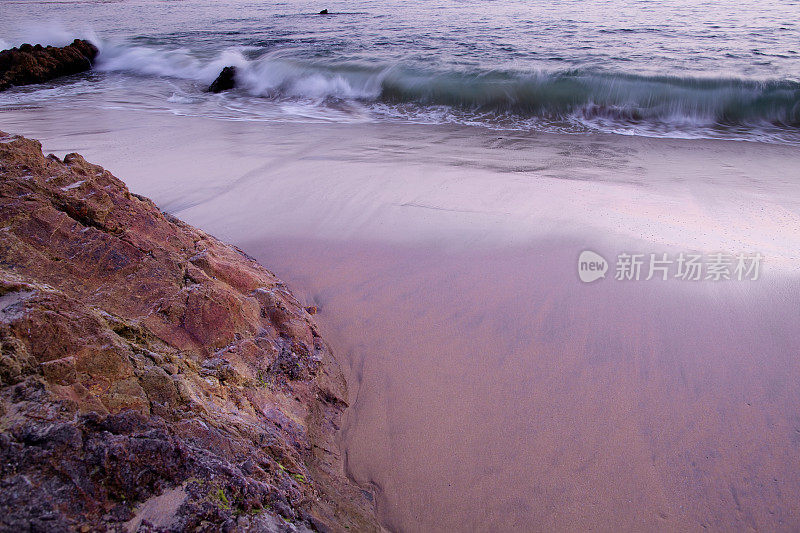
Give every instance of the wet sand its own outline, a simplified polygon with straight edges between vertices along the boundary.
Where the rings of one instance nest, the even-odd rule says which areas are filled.
[[[800,526],[800,306],[800,157],[795,148],[746,143],[607,137],[527,136],[449,127],[241,123],[107,111],[91,116],[72,111],[3,111],[0,128],[43,139],[47,151],[81,151],[181,218],[239,246],[283,277],[306,302],[320,305],[319,321],[349,377],[351,406],[340,436],[351,476],[376,492],[379,515],[388,528],[400,531],[755,529],[793,530]],[[588,248],[612,260],[618,252],[758,251],[767,256],[761,280],[736,282],[579,282],[576,271],[577,255]]]
[[[290,275],[292,285],[304,288],[306,300],[319,305],[326,335],[350,363],[352,405],[343,433],[351,471],[359,482],[373,484],[378,491],[380,516],[391,529],[406,531],[614,530],[791,529],[798,524],[800,432],[798,338],[797,281],[707,288],[666,282],[580,284],[571,268],[583,243],[541,242],[525,249],[492,253],[450,253],[432,250],[361,247],[292,242],[249,247],[260,259]]]

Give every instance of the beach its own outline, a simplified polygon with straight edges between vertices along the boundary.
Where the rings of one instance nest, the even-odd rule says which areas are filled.
[[[318,321],[347,377],[350,395],[340,438],[350,476],[374,492],[382,525],[397,531],[568,529],[790,529],[797,521],[800,478],[794,473],[800,429],[793,407],[798,400],[797,220],[796,151],[790,147],[730,141],[691,141],[612,136],[503,135],[460,128],[372,127],[368,125],[282,126],[279,134],[264,125],[105,110],[92,116],[63,109],[57,124],[45,110],[4,111],[4,126],[38,138],[57,156],[76,149],[106,166],[167,211],[238,246],[288,281],[304,305],[319,306]],[[767,258],[757,281],[614,280],[613,259],[621,252],[666,253],[759,252]],[[577,257],[583,249],[598,252],[613,264],[605,279],[583,284],[577,276]]]
[[[0,49],[66,58],[62,64],[0,78],[0,130],[39,140],[48,155],[30,179],[21,154],[13,155],[14,230],[25,238],[45,230],[25,219],[26,178],[37,182],[37,201],[73,231],[35,240],[40,248],[89,239],[106,214],[105,172],[57,188],[50,167],[73,177],[85,170],[74,152],[115,175],[115,215],[140,208],[166,232],[209,233],[231,261],[209,265],[190,245],[173,249],[155,271],[165,293],[182,295],[201,279],[253,312],[220,343],[196,341],[190,358],[177,343],[166,348],[190,377],[167,373],[208,393],[186,416],[212,418],[223,429],[243,415],[251,428],[234,436],[248,455],[270,454],[276,438],[282,453],[257,467],[217,449],[224,470],[264,484],[245,507],[204,490],[180,520],[200,520],[199,506],[216,513],[213,525],[247,531],[252,509],[269,531],[376,529],[398,532],[469,531],[793,531],[800,528],[800,103],[800,29],[793,0],[761,0],[738,6],[694,0],[651,3],[620,0],[552,4],[541,0],[380,2],[96,0],[16,0],[2,5]],[[166,331],[210,337],[233,316],[210,289],[189,313],[149,298],[129,320],[168,316]],[[258,402],[230,401],[206,374],[241,356],[245,378],[222,384],[231,398],[254,394]],[[146,496],[168,500],[189,483],[188,470],[173,471]],[[104,305],[103,289],[125,300],[99,277],[72,303]],[[118,517],[98,514],[96,523],[122,523],[149,506],[131,496]],[[39,271],[45,284],[83,255],[76,252]],[[103,236],[131,258],[126,227]],[[317,350],[343,371],[318,372]],[[141,404],[149,424],[160,424],[158,406]],[[70,51],[20,46],[24,43],[64,46],[77,39]],[[253,338],[262,352],[230,351]],[[130,296],[139,305],[145,284],[131,283]],[[258,442],[248,432],[261,424],[271,430]],[[56,279],[68,293],[72,276]],[[239,269],[259,273],[242,281]],[[140,365],[153,365],[139,349]]]

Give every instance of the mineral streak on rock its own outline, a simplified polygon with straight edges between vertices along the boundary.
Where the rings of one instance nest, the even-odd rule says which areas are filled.
[[[0,493],[0,530],[77,531],[114,530],[378,531],[369,498],[345,477],[334,437],[346,399],[345,381],[309,314],[275,276],[240,251],[160,211],[149,199],[133,194],[112,174],[74,154],[44,157],[38,142],[0,132]]]
[[[14,86],[41,83],[57,77],[79,73],[90,69],[98,51],[97,47],[85,40],[76,39],[69,46],[59,47],[24,44],[19,47],[8,50],[0,51],[0,92]]]
[[[218,93],[235,88],[236,82],[236,66],[228,66],[223,68],[223,69],[213,83],[209,86],[208,91],[214,93]]]

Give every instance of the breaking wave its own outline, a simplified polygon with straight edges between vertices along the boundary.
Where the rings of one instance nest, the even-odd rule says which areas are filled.
[[[224,66],[236,65],[240,88],[252,95],[273,98],[330,98],[426,106],[447,106],[463,110],[503,113],[558,119],[577,116],[587,118],[601,117],[634,123],[652,121],[702,125],[755,125],[761,123],[800,128],[800,83],[789,80],[758,81],[738,79],[707,79],[687,77],[655,76],[573,70],[557,72],[420,72],[396,66],[331,65],[293,60],[284,53],[267,54],[253,59],[247,57],[247,49],[226,50],[213,58],[203,60],[182,49],[168,51],[146,47],[102,46],[97,68],[104,71],[128,71],[146,75],[192,79],[209,84]]]
[[[645,75],[588,70],[536,71],[425,71],[400,65],[382,65],[298,59],[287,49],[270,52],[241,46],[203,56],[190,50],[112,43],[94,39],[100,49],[95,69],[104,72],[124,72],[136,76],[195,81],[199,93],[225,66],[237,66],[237,89],[233,94],[250,100],[248,109],[255,109],[265,99],[316,106],[350,104],[382,116],[429,122],[453,122],[488,125],[500,122],[512,129],[545,129],[563,131],[598,131],[678,137],[705,136],[710,130],[713,136],[800,142],[800,82],[793,80],[757,80]],[[168,102],[191,104],[193,95],[173,96]]]

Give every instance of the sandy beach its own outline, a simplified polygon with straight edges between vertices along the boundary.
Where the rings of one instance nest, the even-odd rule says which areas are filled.
[[[123,110],[42,109],[4,110],[2,128],[42,140],[46,153],[79,152],[125,179],[131,189],[151,197],[161,208],[239,247],[288,281],[304,304],[319,306],[318,320],[347,376],[351,396],[340,436],[350,475],[374,492],[382,525],[396,531],[451,531],[570,530],[698,530],[795,529],[800,522],[799,421],[795,407],[800,399],[798,320],[800,196],[797,186],[799,157],[795,147],[744,142],[503,133],[458,126],[371,125],[235,122]],[[615,281],[613,263],[618,254],[695,252],[763,253],[764,267],[758,281]],[[583,249],[598,252],[612,264],[606,278],[586,285],[577,276],[577,257]]]
[[[756,0],[749,2],[594,0],[555,3],[542,0],[279,0],[12,0],[0,10],[0,530],[284,533],[800,531],[800,27],[796,0]]]

